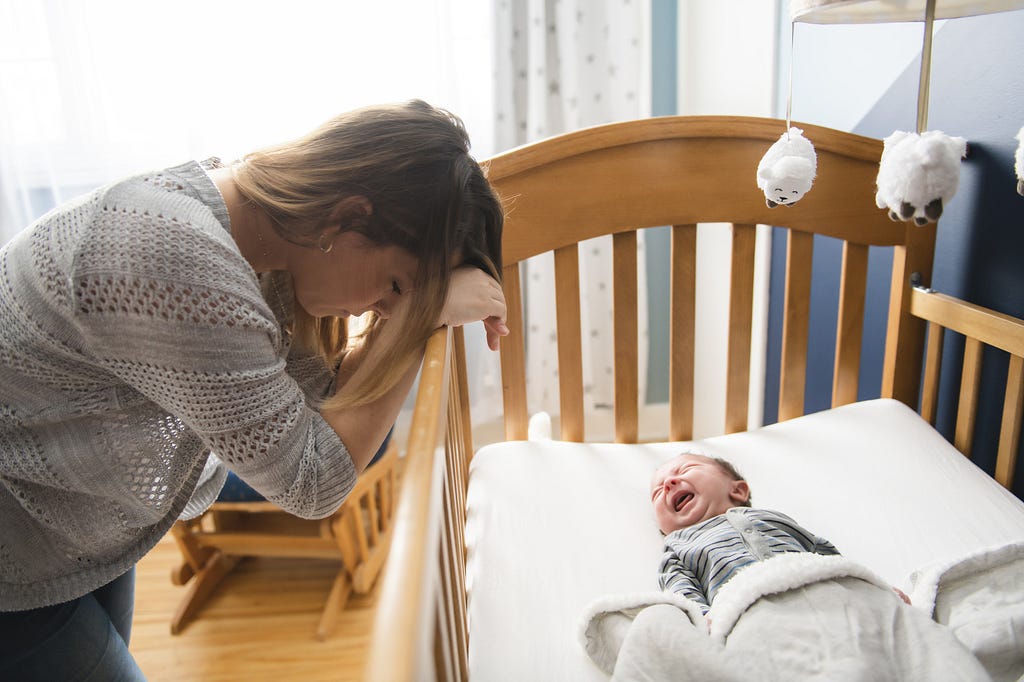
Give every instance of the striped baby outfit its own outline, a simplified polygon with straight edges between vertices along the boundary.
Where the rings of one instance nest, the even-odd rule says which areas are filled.
[[[718,589],[738,571],[751,564],[779,554],[793,552],[810,552],[827,555],[840,554],[832,543],[805,530],[789,517],[776,511],[744,507],[735,507],[722,514],[691,527],[678,530],[665,537],[665,549],[660,568],[660,584],[662,589],[677,593],[698,603],[704,613],[708,611]]]

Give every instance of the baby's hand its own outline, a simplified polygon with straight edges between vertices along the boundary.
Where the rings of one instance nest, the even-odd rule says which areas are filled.
[[[892,589],[906,604],[911,605],[911,601],[908,595],[898,588],[893,585]]]

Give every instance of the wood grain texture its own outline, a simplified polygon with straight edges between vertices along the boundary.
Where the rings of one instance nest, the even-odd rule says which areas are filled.
[[[1021,437],[1022,421],[1024,421],[1024,357],[1012,355],[1009,362],[1006,388],[995,470],[995,478],[1005,487],[1009,489],[1013,486],[1018,449]]]
[[[784,421],[802,415],[804,411],[812,266],[813,260],[813,234],[789,230],[787,246],[779,398],[778,419]]]
[[[572,442],[582,442],[584,435],[584,416],[579,267],[579,248],[574,244],[554,251],[555,296],[557,323],[558,368],[560,405],[561,439]]]
[[[637,237],[635,232],[624,232],[613,235],[613,309],[614,359],[614,403],[615,441],[621,443],[636,443],[638,435],[638,352],[637,254]]]
[[[928,322],[927,341],[924,376],[921,399],[921,408],[920,413],[924,419],[934,426],[937,412],[938,394],[941,370],[941,363],[945,333],[944,328],[933,322]]]
[[[977,412],[982,362],[982,343],[977,339],[968,337],[965,342],[959,398],[954,438],[954,446],[967,456],[971,456]]]
[[[748,421],[753,294],[755,245],[756,241],[756,225],[733,225],[733,239],[730,283],[726,394],[725,433],[731,433],[746,430]]]
[[[832,408],[857,401],[864,320],[865,300],[867,284],[868,246],[845,242],[843,249],[840,285],[835,357],[834,362]]]
[[[670,440],[690,440],[693,434],[694,403],[696,284],[696,253],[697,225],[673,225],[671,236],[670,341],[669,362],[670,366],[669,387],[670,416],[669,433]]]
[[[927,286],[931,279],[936,233],[935,225],[921,227],[912,223],[903,227],[904,243],[894,247],[884,355],[881,396],[899,400],[913,409],[917,410],[924,342],[925,324],[921,319],[911,314],[911,299],[913,295],[912,279],[918,278],[922,285]]]
[[[510,333],[501,340],[501,366],[506,438],[510,440],[521,440],[527,437],[528,424],[525,370],[525,335],[521,283],[518,263],[504,266],[503,277],[503,287],[507,308],[507,325]]]

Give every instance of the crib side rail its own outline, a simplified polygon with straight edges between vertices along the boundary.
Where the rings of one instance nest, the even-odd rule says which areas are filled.
[[[394,539],[382,579],[364,680],[466,680],[468,637],[466,622],[465,557],[463,540],[467,451],[472,444],[462,431],[469,424],[462,409],[449,409],[449,405],[465,406],[465,383],[453,357],[462,346],[461,330],[437,330],[426,346],[412,418],[403,475],[393,529]]]
[[[967,456],[971,455],[981,380],[982,352],[985,345],[1010,353],[995,470],[995,479],[1009,489],[1013,484],[1024,412],[1024,321],[932,290],[915,287],[911,293],[909,313],[928,322],[927,343],[920,411],[923,417],[934,424],[936,414],[943,342],[946,328],[966,336],[954,438],[954,445]]]

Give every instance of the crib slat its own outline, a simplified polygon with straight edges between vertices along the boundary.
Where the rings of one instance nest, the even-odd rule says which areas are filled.
[[[465,387],[459,384],[459,362],[453,362],[449,400],[448,432],[446,436],[446,446],[450,455],[446,458],[447,468],[447,484],[453,503],[453,518],[456,525],[455,533],[458,538],[464,537],[464,515],[460,511],[465,509],[468,480],[468,462],[471,455],[466,448],[466,440],[457,435],[470,430],[470,425],[463,421],[464,414],[461,408],[466,401]],[[465,556],[464,545],[459,541],[458,565],[459,575],[464,573]]]
[[[350,507],[344,511],[341,517],[335,517],[332,522],[334,529],[334,540],[338,547],[343,562],[349,570],[353,570],[361,562],[351,535],[346,528],[352,526],[351,516],[352,516]]]
[[[788,232],[782,341],[778,419],[783,421],[802,415],[804,411],[811,277],[811,269],[813,254],[813,234],[790,230]]]
[[[369,534],[369,546],[373,547],[378,544],[380,536],[379,528],[380,524],[380,517],[376,497],[372,492],[365,496],[367,510]]]
[[[468,636],[466,618],[465,558],[465,518],[466,488],[468,477],[468,461],[471,456],[472,443],[469,424],[468,387],[465,363],[465,342],[462,327],[453,330],[453,355],[450,369],[447,420],[445,474],[442,501],[444,509],[444,534],[442,538],[439,558],[441,566],[440,588],[444,598],[439,601],[439,609],[445,608],[437,626],[439,636],[435,642],[435,662],[445,666],[445,676],[439,679],[464,680],[468,679]]]
[[[465,343],[463,327],[453,330],[454,351],[451,370],[451,387],[449,397],[449,422],[447,438],[450,442],[450,446],[457,455],[453,460],[459,469],[458,489],[463,498],[468,481],[468,466],[473,454],[472,436],[467,369],[465,362]]]
[[[387,532],[391,526],[394,514],[394,505],[393,501],[394,489],[394,471],[391,467],[381,482],[381,502],[384,513],[385,524],[382,528],[383,532]]]
[[[980,382],[982,342],[968,336],[965,340],[965,345],[958,410],[954,438],[954,446],[967,456],[971,456],[972,439],[976,417],[978,393]]]
[[[558,370],[559,374],[561,440],[582,443],[584,431],[583,384],[581,341],[579,270],[579,251],[577,243],[554,251],[555,295],[557,319]]]
[[[450,542],[447,533],[449,529],[446,523],[441,536],[439,590],[435,595],[437,611],[435,629],[436,634],[434,658],[437,680],[460,680],[465,678],[456,674],[456,653],[459,646],[454,630],[454,596],[451,590],[451,578],[453,570],[449,563],[449,554]]]
[[[527,436],[527,427],[528,423],[525,378],[525,353],[521,288],[518,262],[503,268],[503,287],[507,308],[507,324],[510,333],[501,340],[501,365],[503,388],[503,400],[505,420],[505,440],[525,440]]]
[[[669,363],[670,440],[690,440],[693,432],[696,274],[696,243],[697,225],[673,225],[671,234],[670,341]]]
[[[853,403],[857,398],[863,329],[868,260],[868,246],[845,241],[843,251],[833,381],[832,407]]]
[[[467,468],[472,456],[473,450],[468,380],[467,367],[465,361],[466,357],[464,331],[463,327],[456,327],[453,331],[452,381],[457,399],[453,406],[453,410],[458,412],[461,428],[454,432],[463,434],[461,447],[465,457],[460,459]]]
[[[910,312],[914,289],[909,286],[913,274],[919,275],[923,283],[930,282],[936,235],[935,227],[920,228],[911,221],[904,229],[904,243],[894,247],[891,277],[881,396],[896,399],[913,408],[917,406],[917,398],[921,379],[920,370],[924,344],[925,325]]]
[[[369,543],[367,538],[364,520],[362,516],[362,512],[359,505],[352,505],[357,508],[352,510],[352,514],[348,515],[350,527],[356,538],[356,545],[358,552],[360,562],[366,561],[369,556]]]
[[[638,437],[638,322],[637,299],[637,239],[635,231],[613,234],[613,318],[614,340],[614,405],[615,441],[621,443],[635,443]]]
[[[729,332],[728,339],[725,432],[731,433],[747,429],[748,412],[753,296],[755,237],[755,224],[734,224],[732,230],[733,234],[730,291]]]
[[[446,471],[447,479],[443,495],[444,513],[444,528],[441,543],[441,587],[444,598],[439,605],[444,607],[446,614],[441,624],[444,635],[440,639],[444,642],[450,670],[448,676],[441,679],[464,680],[468,678],[468,665],[466,659],[468,647],[465,610],[466,596],[464,581],[465,570],[464,549],[464,527],[461,522],[464,508],[458,508],[460,494],[455,494],[460,485],[452,480],[455,472],[451,466],[454,457],[448,456]]]
[[[944,328],[933,322],[929,322],[927,332],[926,358],[921,401],[921,416],[927,421],[934,426],[936,417],[942,353],[945,332]]]
[[[1013,486],[1017,455],[1024,416],[1024,358],[1011,354],[1008,371],[1007,382],[995,470],[995,479],[1009,490]]]

